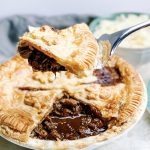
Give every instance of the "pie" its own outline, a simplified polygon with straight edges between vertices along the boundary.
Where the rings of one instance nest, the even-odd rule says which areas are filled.
[[[34,71],[28,63],[28,60],[23,58],[18,54],[0,66],[0,134],[16,142],[31,148],[38,149],[70,149],[74,148],[79,149],[87,147],[92,144],[104,141],[120,134],[133,125],[137,120],[142,111],[145,109],[147,98],[144,83],[140,75],[134,70],[132,66],[118,56],[113,56],[103,69],[98,69],[93,71],[93,75],[87,76],[79,77],[72,73],[64,70],[55,73],[51,71]]]
[[[33,68],[34,70],[47,71],[52,71],[54,72],[68,70],[73,73],[78,75],[81,76],[88,74],[89,70],[93,70],[94,67],[96,63],[96,59],[97,55],[99,49],[98,44],[92,33],[89,29],[87,25],[83,23],[79,24],[77,24],[65,29],[59,30],[49,26],[44,26],[36,28],[30,27],[30,31],[24,34],[20,39],[18,46],[18,51],[23,58],[27,58],[29,63]]]

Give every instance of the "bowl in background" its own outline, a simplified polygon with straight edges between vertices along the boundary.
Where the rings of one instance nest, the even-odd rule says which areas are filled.
[[[135,48],[121,47],[121,45],[117,48],[116,53],[116,54],[120,56],[126,60],[131,64],[137,69],[144,65],[146,65],[149,61],[150,63],[150,47],[142,48]],[[148,16],[149,19],[150,17],[150,15],[148,14],[129,12],[127,13],[121,12],[123,13],[116,13],[106,17],[99,17],[92,21],[90,25],[90,28],[93,33],[95,33],[97,29],[100,25],[103,20],[108,20],[113,21],[118,17],[122,15],[126,17],[130,16],[128,15],[133,15],[137,16],[144,15]],[[96,38],[98,38],[97,36]]]

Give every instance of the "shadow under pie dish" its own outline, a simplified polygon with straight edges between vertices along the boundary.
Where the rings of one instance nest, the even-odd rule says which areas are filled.
[[[73,147],[79,149],[114,138],[124,132],[134,124],[135,124],[145,109],[147,99],[145,87],[142,79],[138,73],[126,62],[117,56],[113,56],[106,67],[102,70],[95,70],[92,77],[87,77],[79,78],[73,74],[65,71],[60,72],[55,75],[51,72],[34,72],[28,62],[28,61],[22,58],[18,54],[10,60],[0,66],[0,132],[2,136],[14,142],[30,148],[43,149],[68,149]]]

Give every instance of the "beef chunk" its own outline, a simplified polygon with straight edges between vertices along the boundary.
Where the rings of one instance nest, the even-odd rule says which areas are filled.
[[[107,130],[108,124],[109,121],[103,118],[100,112],[96,107],[87,105],[80,102],[75,99],[67,97],[65,97],[55,102],[52,112],[48,115],[38,127],[33,130],[32,135],[37,138],[43,139],[56,140],[60,139],[61,140],[67,139],[69,140],[73,140],[90,136],[99,134],[104,131]]]

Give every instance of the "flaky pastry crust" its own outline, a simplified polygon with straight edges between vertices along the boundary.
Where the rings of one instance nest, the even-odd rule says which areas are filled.
[[[97,84],[92,83],[96,79],[94,76],[79,78],[73,74],[68,72],[63,72],[57,73],[56,78],[52,72],[33,72],[32,68],[28,64],[27,60],[23,59],[18,54],[10,60],[6,62],[0,66],[0,133],[5,136],[9,138],[14,139],[32,148],[47,149],[68,149],[72,147],[78,149],[86,147],[92,144],[106,140],[115,136],[123,132],[133,124],[136,122],[141,111],[145,110],[146,100],[146,92],[143,81],[138,73],[125,61],[117,56],[113,56],[109,62],[108,61],[108,66],[118,68],[120,72],[122,78],[122,82],[114,85],[108,86],[104,86]],[[63,97],[64,93],[66,93],[80,101],[87,103],[94,106],[98,108],[102,114],[103,118],[116,118],[116,122],[110,123],[108,129],[103,133],[99,134],[99,135],[72,141],[47,141],[31,138],[30,135],[32,131],[44,118],[50,111],[51,113],[53,103]]]
[[[30,32],[25,33],[20,39],[19,46],[20,47],[29,46],[32,50],[32,46],[33,47],[42,52],[51,58],[54,58],[59,64],[63,66],[68,70],[78,75],[82,75],[86,74],[87,70],[90,70],[94,68],[95,63],[95,59],[99,48],[96,40],[86,24],[82,23],[83,24],[77,24],[65,29],[59,30],[49,26],[44,26],[37,28],[31,28]]]

